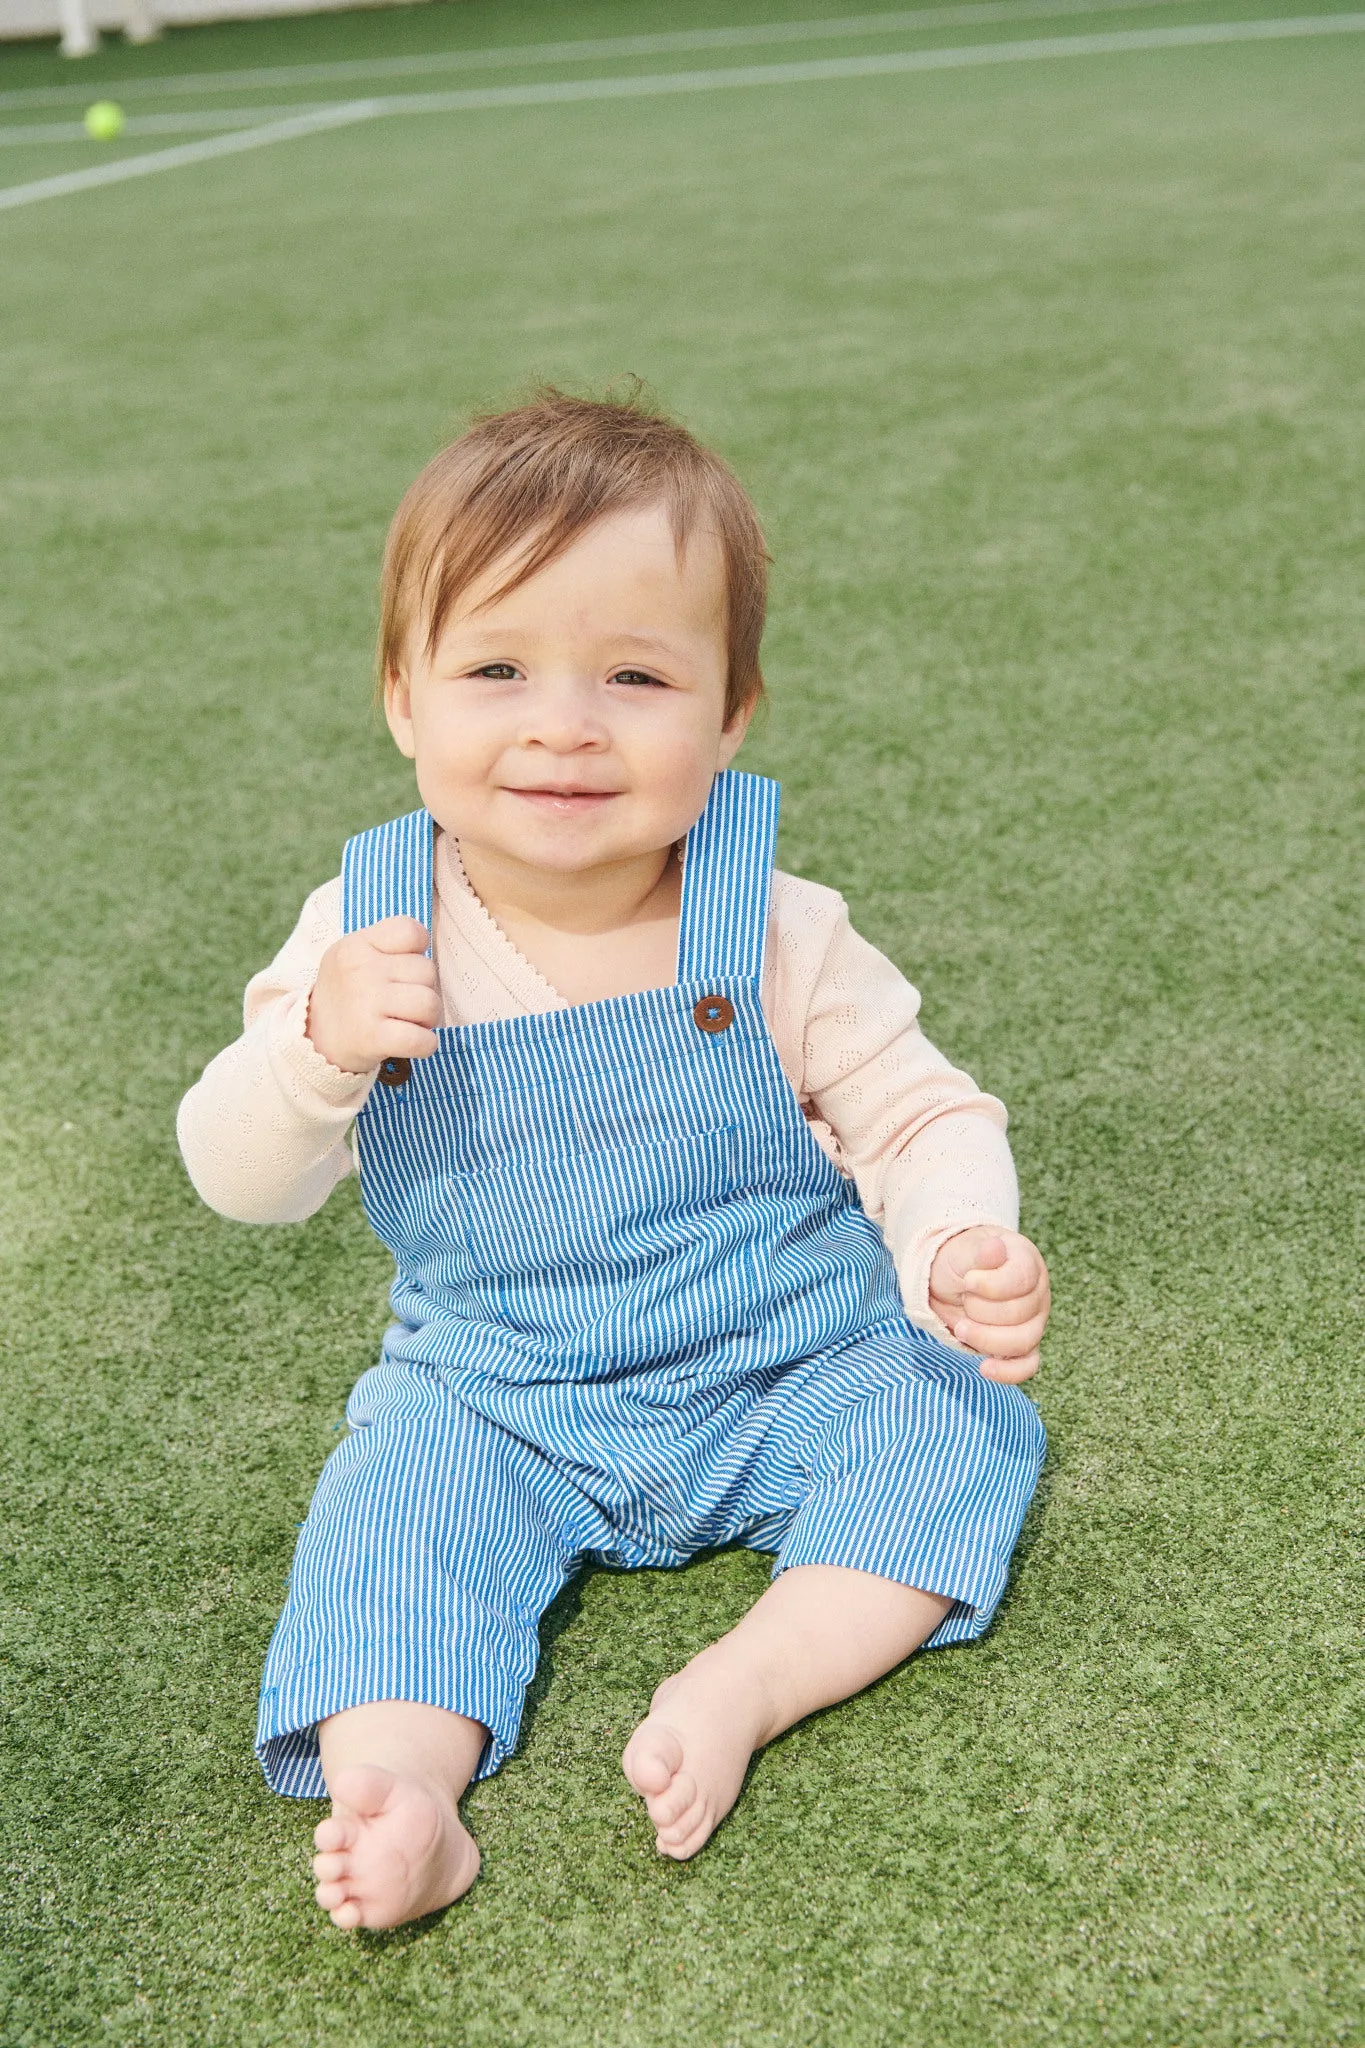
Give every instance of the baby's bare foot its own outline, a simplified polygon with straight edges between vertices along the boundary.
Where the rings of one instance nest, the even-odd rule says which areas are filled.
[[[458,1809],[446,1796],[423,1783],[375,1766],[356,1766],[338,1772],[332,1782],[333,1812],[315,1829],[315,1898],[339,1928],[390,1928],[450,1904],[475,1882],[480,1862],[477,1846],[459,1819]]]
[[[771,1714],[766,1691],[720,1644],[703,1652],[679,1673],[663,1682],[653,1696],[650,1714],[636,1730],[622,1757],[624,1773],[642,1798],[656,1833],[658,1853],[682,1861],[696,1854],[734,1804],[754,1750],[766,1740]]]

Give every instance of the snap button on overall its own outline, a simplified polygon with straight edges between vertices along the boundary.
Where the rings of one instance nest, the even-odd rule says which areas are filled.
[[[713,1034],[725,1031],[734,1020],[734,1009],[729,1000],[721,995],[708,995],[700,998],[694,1006],[693,1014],[695,1023],[702,1031]]]
[[[385,1060],[380,1064],[377,1077],[380,1083],[389,1087],[400,1087],[409,1080],[411,1072],[411,1062],[405,1057],[394,1057]]]

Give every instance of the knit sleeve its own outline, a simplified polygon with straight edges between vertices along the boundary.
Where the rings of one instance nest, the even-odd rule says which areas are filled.
[[[176,1132],[189,1177],[206,1204],[233,1220],[255,1223],[301,1222],[319,1209],[336,1184],[354,1168],[348,1134],[375,1076],[346,1073],[326,1061],[306,1036],[308,1002],[322,956],[342,933],[340,879],[311,894],[294,931],[270,965],[250,981],[244,998],[244,1033],[213,1060],[180,1103]]]
[[[928,1308],[928,1282],[933,1256],[956,1231],[978,1224],[1017,1229],[1019,1192],[1007,1137],[1005,1107],[937,1051],[919,1027],[920,994],[893,964],[852,929],[843,900],[823,888],[806,905],[791,901],[774,922],[800,934],[784,978],[804,1010],[799,1093],[816,1135],[855,1182],[865,1212],[880,1225],[895,1263],[907,1312],[912,1320],[950,1342],[947,1332]],[[789,893],[815,889],[784,877]]]

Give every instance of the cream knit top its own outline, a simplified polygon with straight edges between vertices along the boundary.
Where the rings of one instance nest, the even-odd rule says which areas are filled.
[[[774,870],[762,1002],[778,1056],[817,1141],[854,1181],[863,1207],[885,1233],[908,1314],[918,1324],[947,1337],[928,1305],[928,1272],[938,1247],[957,1231],[976,1223],[1017,1229],[1019,1201],[1003,1106],[940,1055],[918,1028],[919,995],[896,968],[852,929],[844,901],[834,890]],[[324,952],[343,934],[340,878],[310,895],[293,932],[273,961],[246,987],[243,1034],[215,1058],[181,1102],[176,1128],[186,1167],[202,1198],[224,1216],[253,1224],[295,1222],[311,1216],[355,1166],[350,1128],[376,1077],[339,1071],[316,1051],[306,1033],[308,999]],[[433,949],[444,1025],[460,1026],[567,1007],[491,917],[465,878],[455,841],[438,831],[434,867]]]

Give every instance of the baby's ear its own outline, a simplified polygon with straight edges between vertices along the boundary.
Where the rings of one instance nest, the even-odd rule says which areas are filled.
[[[383,682],[383,697],[386,720],[399,751],[409,759],[415,758],[415,741],[412,724],[410,683],[405,671],[400,667],[392,665],[386,667]]]
[[[751,700],[736,711],[722,729],[718,761],[718,769],[725,769],[737,753],[746,735],[756,707],[756,700]]]

